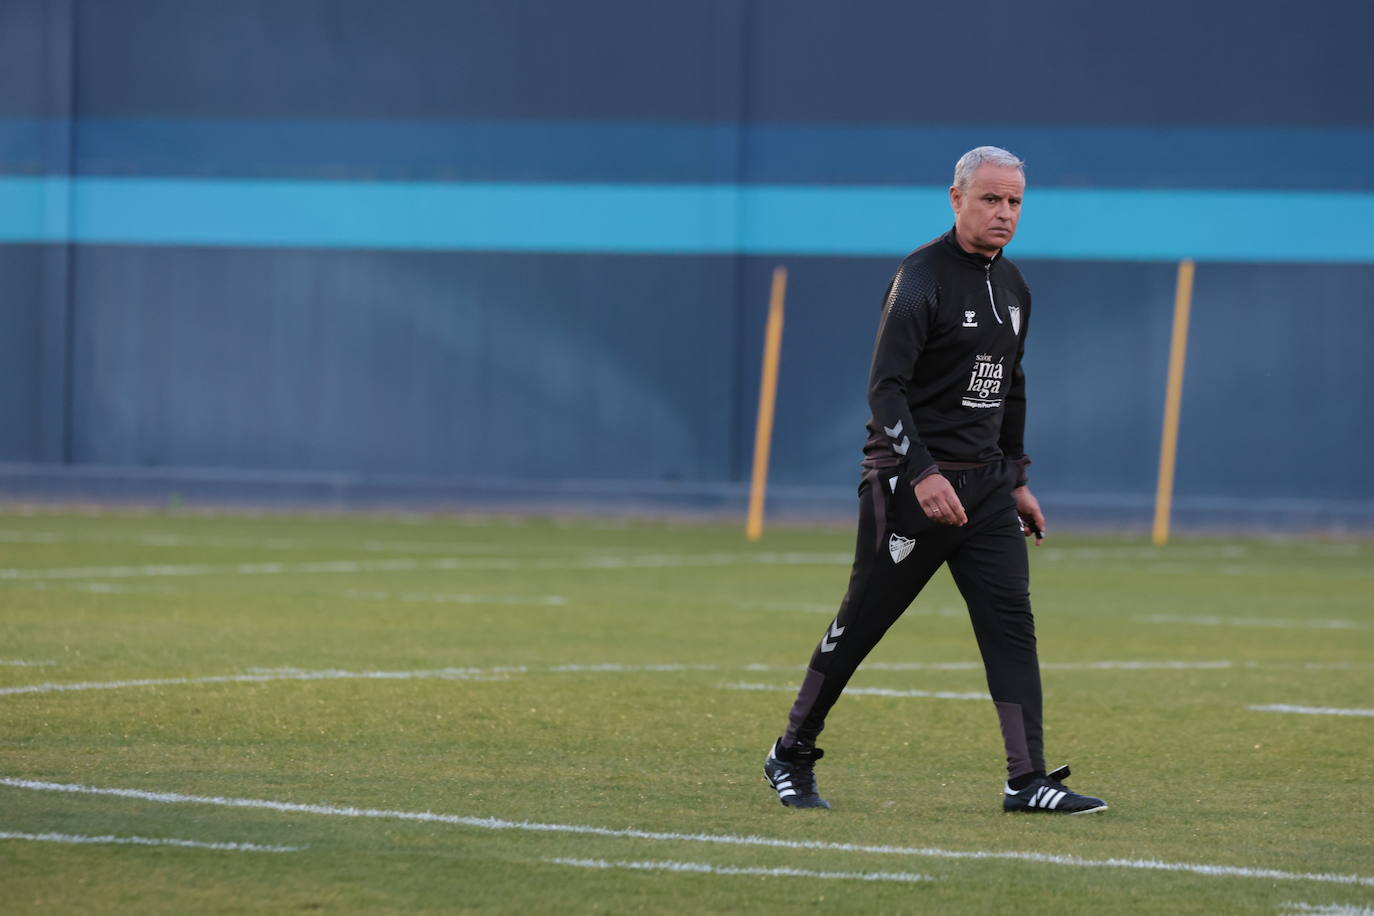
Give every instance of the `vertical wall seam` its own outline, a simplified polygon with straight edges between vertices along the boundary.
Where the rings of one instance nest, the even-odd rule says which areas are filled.
[[[74,253],[75,171],[75,0],[54,0],[45,6],[41,38],[43,53],[43,170],[41,258],[37,372],[36,458],[43,463],[68,464],[72,454],[72,315],[74,308],[71,270]]]
[[[75,311],[77,255],[75,226],[78,162],[77,156],[78,94],[77,18],[78,13],[76,0],[67,0],[67,58],[69,69],[66,105],[66,177],[71,189],[67,195],[65,279],[63,294],[63,357],[61,452],[62,464],[73,464],[74,405]]]
[[[745,478],[744,455],[750,441],[745,427],[747,414],[740,391],[750,390],[743,384],[746,362],[749,357],[745,345],[749,304],[747,297],[747,259],[744,246],[743,193],[748,178],[746,170],[749,115],[749,60],[751,45],[752,0],[740,0],[738,18],[734,21],[738,31],[736,70],[735,157],[733,173],[733,193],[735,201],[735,250],[732,256],[734,276],[733,329],[734,355],[729,452],[731,482],[742,482]]]

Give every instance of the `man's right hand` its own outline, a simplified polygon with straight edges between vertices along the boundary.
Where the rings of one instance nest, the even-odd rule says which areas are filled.
[[[968,521],[965,511],[953,487],[943,475],[937,472],[929,475],[914,485],[914,492],[919,505],[929,518],[939,523],[954,526],[962,526]]]

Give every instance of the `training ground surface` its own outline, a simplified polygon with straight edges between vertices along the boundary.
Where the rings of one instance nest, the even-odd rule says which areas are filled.
[[[1113,538],[1052,539],[1031,554],[1045,683],[1049,763],[1072,763],[1071,787],[1107,798],[1112,809],[1082,818],[1001,814],[1001,744],[968,623],[943,572],[874,652],[832,714],[819,776],[833,811],[786,811],[762,781],[760,763],[846,584],[850,531],[778,529],[748,546],[737,527],[501,518],[275,517],[0,513],[0,898],[6,911],[208,912],[320,910],[549,912],[1370,913],[1374,897],[1374,543],[1326,541],[1181,540],[1163,549]]]

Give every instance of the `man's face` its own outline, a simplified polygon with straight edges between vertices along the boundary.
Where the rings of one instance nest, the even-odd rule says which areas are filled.
[[[958,240],[964,248],[990,257],[1010,242],[1015,232],[1019,218],[1025,182],[1021,171],[1014,167],[983,164],[975,172],[966,189],[950,188],[950,198],[956,221],[956,233]]]

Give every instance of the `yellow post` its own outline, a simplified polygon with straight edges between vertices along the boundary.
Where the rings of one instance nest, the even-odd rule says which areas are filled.
[[[764,350],[755,438],[754,455],[746,531],[748,541],[758,541],[762,535],[765,497],[783,326],[783,308],[787,275],[786,268],[780,265],[773,271],[769,309],[765,331]]]
[[[1167,543],[1169,531],[1185,360],[1194,272],[1194,262],[1188,258],[1179,263],[1177,282],[1159,466],[1155,513],[1152,538],[1154,545],[1161,546]]]

